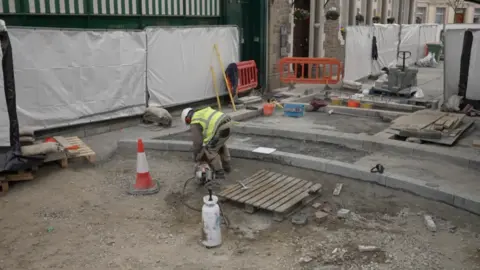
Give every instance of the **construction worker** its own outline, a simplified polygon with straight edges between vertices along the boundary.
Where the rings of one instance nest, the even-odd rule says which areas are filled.
[[[216,179],[220,181],[225,178],[225,172],[230,172],[230,152],[225,144],[230,136],[230,129],[232,122],[230,116],[209,107],[196,111],[191,108],[184,109],[181,114],[181,120],[188,126],[190,126],[192,136],[194,160],[197,162],[205,161],[209,163],[212,168],[215,172]]]

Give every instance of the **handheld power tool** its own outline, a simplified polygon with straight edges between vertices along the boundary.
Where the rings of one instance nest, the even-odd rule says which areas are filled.
[[[207,162],[201,162],[196,164],[195,169],[195,177],[197,181],[198,184],[203,185],[204,185],[209,182],[213,181],[215,176],[213,171]]]

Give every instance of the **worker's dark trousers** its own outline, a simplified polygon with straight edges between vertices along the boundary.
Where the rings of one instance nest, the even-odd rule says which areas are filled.
[[[230,131],[231,123],[227,123],[219,127],[215,136],[217,138],[214,143],[203,148],[198,157],[203,157],[196,160],[202,160],[202,158],[206,158],[208,160],[214,171],[221,171],[224,169],[223,166],[224,165],[230,164],[231,158],[230,153],[226,144],[226,143],[230,136]]]

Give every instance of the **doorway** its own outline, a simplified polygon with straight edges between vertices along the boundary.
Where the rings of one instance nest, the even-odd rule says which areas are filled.
[[[465,8],[457,8],[455,12],[454,23],[464,23],[464,19],[466,10]]]
[[[295,0],[294,3],[294,18],[293,41],[293,57],[309,57],[310,21],[310,0]],[[308,77],[308,72],[304,72],[304,69],[308,69],[308,65],[297,65],[295,68],[297,77]]]

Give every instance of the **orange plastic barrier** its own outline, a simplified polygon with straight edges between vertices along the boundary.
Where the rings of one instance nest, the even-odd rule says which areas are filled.
[[[257,87],[258,85],[258,72],[255,61],[253,60],[248,60],[250,61],[245,61],[237,63],[238,73],[238,80],[239,78],[237,89],[238,93],[244,92]]]
[[[343,65],[337,58],[317,58],[295,57],[286,57],[279,60],[278,69],[280,73],[280,81],[283,83],[295,83],[318,84],[335,84],[341,81],[343,76]]]

